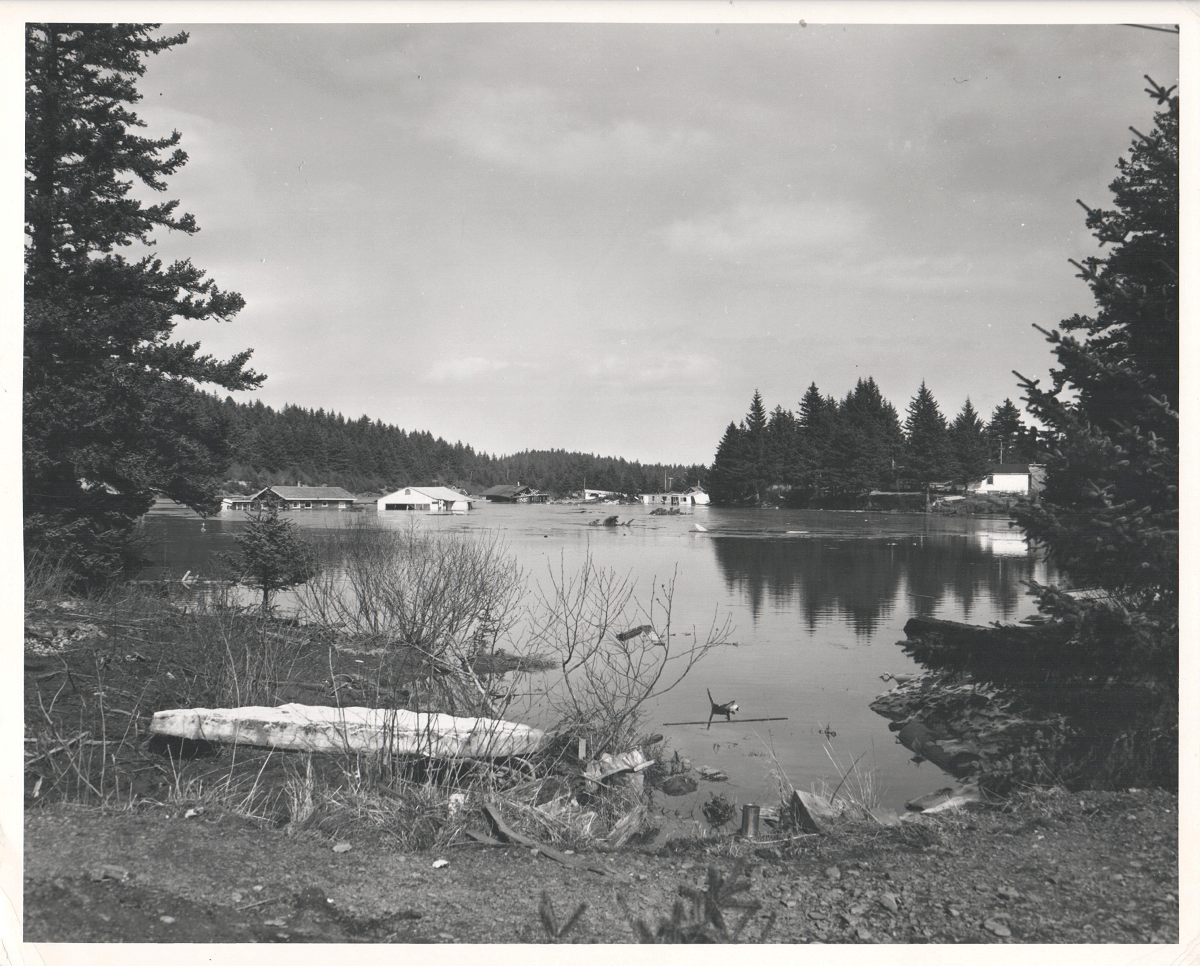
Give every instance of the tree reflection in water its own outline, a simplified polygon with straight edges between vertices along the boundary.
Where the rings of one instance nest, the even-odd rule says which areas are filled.
[[[860,637],[868,636],[901,605],[908,614],[936,617],[944,604],[956,603],[966,619],[971,620],[973,610],[985,610],[987,619],[1006,619],[1015,616],[1024,592],[1023,583],[1034,577],[1039,558],[1025,550],[1024,542],[1007,534],[938,534],[916,536],[767,538],[715,536],[710,540],[727,587],[742,594],[756,620],[767,600],[777,610],[788,610],[798,603],[800,615],[810,630],[833,618],[843,617]]]

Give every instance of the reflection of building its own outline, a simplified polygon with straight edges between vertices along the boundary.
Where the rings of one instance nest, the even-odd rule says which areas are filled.
[[[1030,548],[1027,539],[1021,532],[1015,530],[1002,532],[983,532],[975,534],[980,549],[998,556],[1023,556],[1029,553]]]
[[[1044,467],[1037,464],[990,464],[987,469],[987,474],[983,479],[968,485],[967,489],[972,492],[985,493],[1005,493],[1026,494],[1039,492],[1042,487],[1044,479]]]
[[[533,503],[546,503],[550,496],[527,485],[523,485],[519,483],[515,485],[500,485],[491,487],[482,494],[488,502],[514,503],[528,504]]]
[[[708,505],[710,501],[709,495],[698,487],[694,487],[685,492],[672,491],[659,493],[647,493],[639,494],[639,498],[643,504],[660,506],[695,506]]]
[[[281,509],[301,510],[306,509],[346,509],[355,505],[355,497],[341,487],[311,486],[270,486],[250,496],[226,497],[222,499],[222,509],[247,510],[273,505]]]
[[[466,513],[472,504],[464,494],[446,487],[434,486],[422,487],[408,487],[397,490],[378,499],[377,508],[378,512],[395,511],[406,511],[436,513]]]

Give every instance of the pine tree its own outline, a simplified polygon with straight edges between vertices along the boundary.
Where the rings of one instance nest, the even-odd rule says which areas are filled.
[[[247,369],[249,351],[222,362],[200,353],[200,345],[169,341],[177,320],[231,319],[244,304],[239,294],[223,292],[187,260],[165,266],[152,253],[132,263],[114,251],[137,242],[152,246],[154,230],[198,231],[192,215],[178,214],[175,200],[147,206],[130,195],[135,179],[156,192],[186,161],[178,133],[152,140],[136,134],[143,123],[130,108],[140,99],[134,82],[145,72],[145,59],[186,41],[186,35],[152,38],[156,24],[26,24],[25,292],[23,470],[26,552],[54,556],[84,578],[110,578],[135,558],[131,537],[135,520],[151,506],[155,489],[203,512],[216,509],[215,475],[229,459],[224,427],[209,417],[195,386],[208,383],[230,390],[253,388],[264,378]]]
[[[999,463],[1019,463],[1025,461],[1026,454],[1022,445],[1024,435],[1024,426],[1021,415],[1021,411],[1011,399],[1007,398],[994,409],[986,430],[986,436],[989,446],[988,462]]]
[[[240,574],[240,582],[260,590],[262,595],[262,612],[265,617],[270,613],[271,599],[277,592],[305,583],[317,573],[317,566],[314,552],[298,535],[294,521],[280,518],[277,507],[271,505],[252,512],[249,524],[235,537],[240,554],[227,560]]]
[[[1061,326],[1084,337],[1046,331],[1058,363],[1049,389],[1020,376],[1031,412],[1059,434],[1059,444],[1049,460],[1047,486],[1041,505],[1021,517],[1026,530],[1048,547],[1057,562],[1077,579],[1117,592],[1133,607],[1175,613],[1178,585],[1178,459],[1179,355],[1178,332],[1178,97],[1152,83],[1152,93],[1163,106],[1150,136],[1137,135],[1128,158],[1118,161],[1119,177],[1111,184],[1116,210],[1088,209],[1087,224],[1101,243],[1114,245],[1105,258],[1092,257],[1076,263],[1098,306],[1095,316],[1075,315]]]
[[[747,466],[746,482],[756,503],[761,503],[764,499],[770,479],[767,430],[768,418],[761,395],[756,388],[744,423]]]
[[[1108,600],[1078,600],[1051,587],[1042,588],[1041,608],[1075,625],[1075,648],[1055,660],[1066,669],[1058,674],[1082,690],[1099,689],[1108,746],[1107,768],[1119,782],[1175,782],[1178,763],[1179,318],[1178,305],[1179,97],[1148,79],[1160,109],[1150,135],[1137,134],[1128,158],[1119,159],[1112,211],[1087,208],[1087,224],[1108,254],[1074,262],[1096,301],[1094,316],[1076,315],[1060,324],[1066,332],[1044,330],[1057,362],[1049,389],[1018,374],[1030,411],[1057,435],[1047,466],[1047,484],[1039,503],[1017,512],[1017,521],[1074,583],[1107,590]]]
[[[964,486],[985,477],[989,461],[989,447],[983,424],[974,409],[968,397],[950,428],[950,448],[957,481]]]
[[[905,458],[905,472],[911,482],[923,488],[928,488],[932,483],[945,480],[950,476],[949,440],[946,422],[932,394],[923,380],[908,408],[905,429],[907,440]]]
[[[814,382],[809,386],[799,404],[797,419],[798,428],[799,450],[794,484],[801,488],[808,501],[821,497],[828,491],[830,484],[828,469],[831,458],[831,449],[837,418],[837,404],[833,399],[824,397]]]
[[[741,502],[753,494],[747,481],[750,475],[749,442],[746,430],[731,421],[718,446],[709,475],[710,495],[715,502],[725,504]]]

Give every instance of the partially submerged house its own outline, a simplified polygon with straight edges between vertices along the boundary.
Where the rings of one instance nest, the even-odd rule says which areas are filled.
[[[1045,482],[1045,467],[1038,463],[991,463],[988,469],[988,474],[982,479],[967,485],[967,492],[976,493],[1017,493],[1032,494],[1041,492]]]
[[[698,487],[693,487],[683,492],[673,491],[639,494],[639,498],[643,504],[657,506],[672,506],[676,507],[689,506],[704,506],[710,503],[710,495]]]
[[[527,485],[523,485],[519,483],[515,485],[506,484],[494,486],[484,491],[482,495],[488,502],[509,503],[546,503],[550,496]]]
[[[981,480],[968,484],[967,488],[968,492],[983,493],[1033,494],[1041,490],[1044,478],[1044,468],[1037,464],[992,464],[987,467],[987,475]]]
[[[401,511],[435,513],[466,513],[471,507],[471,502],[465,494],[447,487],[435,486],[410,487],[402,488],[379,498],[376,505],[379,512]]]
[[[355,503],[354,495],[340,487],[316,486],[269,486],[250,496],[231,496],[222,499],[222,509],[239,510],[252,510],[272,505],[283,510],[332,509],[344,510],[353,507]]]

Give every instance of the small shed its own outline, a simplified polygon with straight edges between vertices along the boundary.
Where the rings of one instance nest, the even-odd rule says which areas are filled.
[[[378,499],[376,508],[380,512],[406,511],[411,512],[442,513],[464,513],[470,510],[471,502],[465,494],[447,487],[435,486],[427,486],[415,487],[411,486],[399,489]]]

